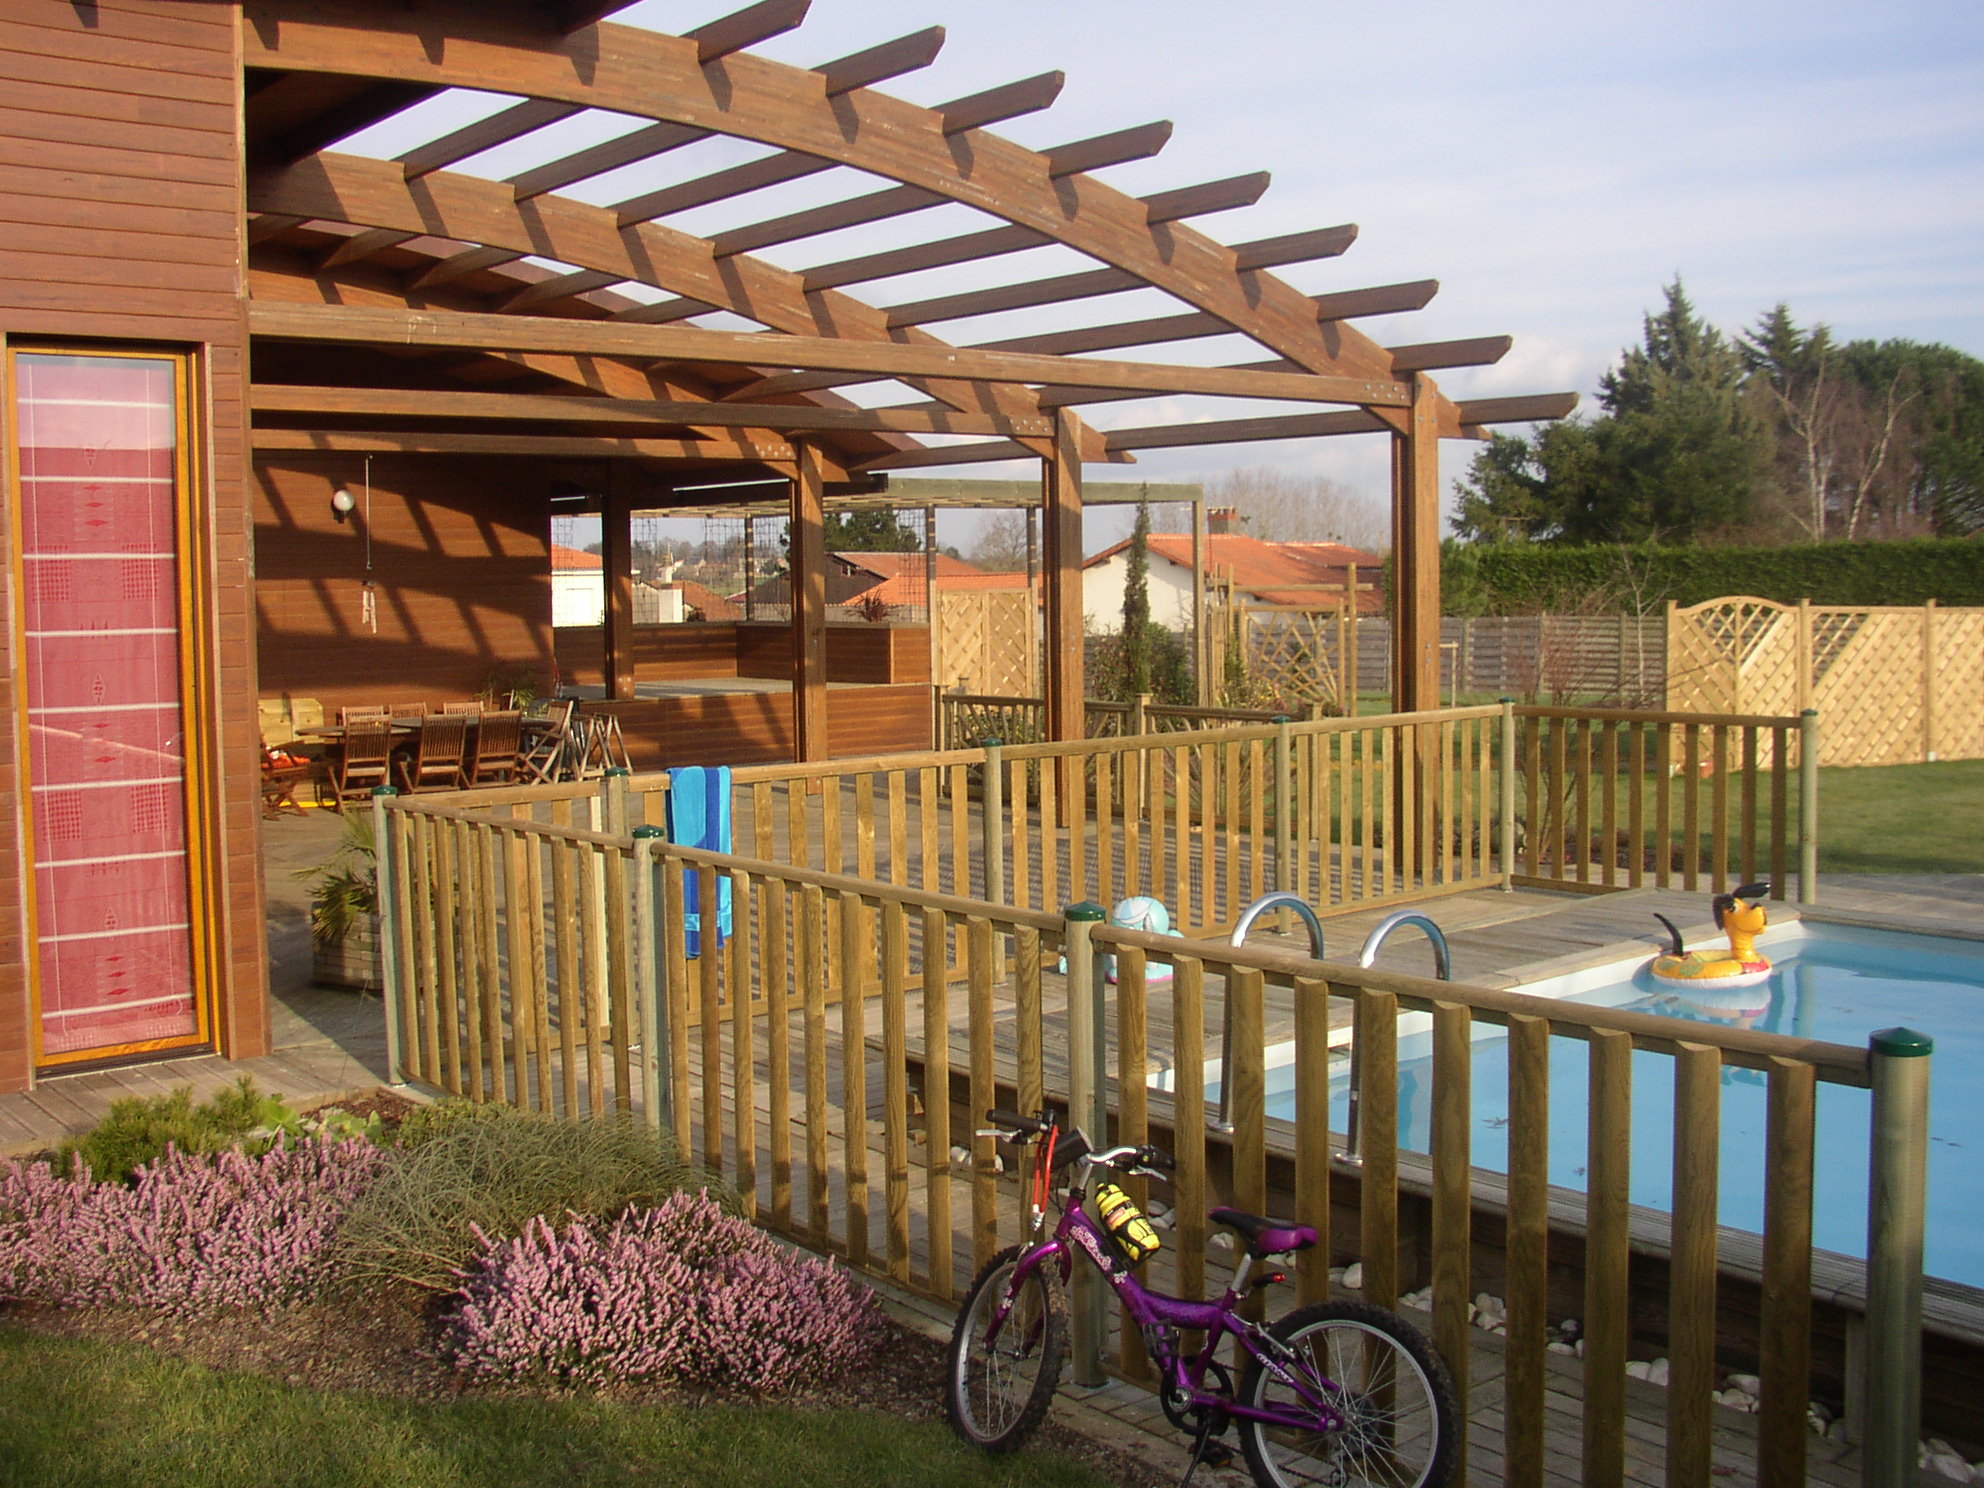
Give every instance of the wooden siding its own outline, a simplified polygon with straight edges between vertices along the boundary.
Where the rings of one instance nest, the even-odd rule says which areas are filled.
[[[88,338],[196,352],[195,379],[205,390],[192,422],[207,462],[211,686],[199,706],[212,733],[216,779],[215,934],[221,1048],[237,1058],[264,1054],[269,1042],[259,838],[255,641],[250,603],[251,549],[245,469],[245,321],[243,311],[236,7],[202,0],[98,0],[85,6],[38,0],[0,0],[0,338]],[[0,1090],[22,1089],[31,1079],[30,1005],[18,869],[0,875]],[[0,730],[0,792],[19,787],[15,730]],[[11,815],[0,827],[0,859],[21,862],[20,822]],[[0,686],[0,713],[17,709],[18,658],[11,656]],[[12,614],[12,561],[0,565],[0,603]],[[0,514],[8,554],[14,550],[10,518]]]
[[[633,631],[637,681],[672,681],[740,677],[776,680],[790,679],[792,667],[791,632],[783,623],[718,623],[639,626]],[[929,680],[928,628],[921,626],[833,626],[827,630],[827,679],[830,683],[879,684],[927,684]],[[601,627],[560,627],[555,636],[560,680],[582,686],[603,686]]]
[[[608,711],[618,716],[635,771],[687,765],[740,765],[787,762],[794,758],[795,739],[789,691],[758,693],[722,693],[585,704],[588,711]],[[828,746],[834,757],[931,749],[931,695],[927,684],[830,689],[826,694]]]
[[[260,695],[318,698],[332,714],[341,705],[469,697],[527,680],[543,691],[552,679],[548,518],[543,471],[532,461],[373,457],[371,465],[371,558],[378,630],[367,629],[362,612],[366,554],[364,459],[358,456],[265,457],[256,461],[256,605],[261,645]],[[342,483],[361,505],[343,525],[334,520],[330,493]]]

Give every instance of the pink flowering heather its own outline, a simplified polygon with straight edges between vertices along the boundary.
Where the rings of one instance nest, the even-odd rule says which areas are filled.
[[[60,1177],[45,1162],[0,1164],[0,1297],[70,1307],[147,1306],[185,1314],[287,1301],[303,1294],[319,1279],[324,1248],[352,1199],[372,1180],[384,1157],[369,1141],[307,1142],[250,1157],[236,1151],[193,1157],[170,1149],[158,1161],[138,1168],[133,1185],[95,1181],[78,1160],[72,1177]]]
[[[773,1393],[834,1375],[866,1355],[878,1335],[879,1308],[869,1292],[831,1264],[785,1250],[747,1221],[725,1215],[705,1192],[685,1192],[597,1228],[575,1219],[559,1232],[539,1216],[515,1240],[484,1239],[480,1266],[467,1275],[461,1303],[442,1323],[441,1349],[461,1370],[484,1378],[552,1377],[597,1384],[629,1380]]]

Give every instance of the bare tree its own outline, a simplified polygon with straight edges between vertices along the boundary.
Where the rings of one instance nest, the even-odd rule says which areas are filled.
[[[1389,547],[1389,517],[1383,506],[1350,486],[1327,477],[1262,467],[1249,467],[1227,472],[1206,482],[1206,505],[1234,507],[1246,521],[1247,534],[1268,541],[1325,541],[1381,551]],[[1158,530],[1181,531],[1190,528],[1188,508],[1167,505],[1157,519]]]
[[[971,560],[982,568],[995,572],[1017,572],[1026,570],[1028,554],[1028,534],[1027,512],[1019,509],[1002,509],[990,513],[983,521],[970,555]]]

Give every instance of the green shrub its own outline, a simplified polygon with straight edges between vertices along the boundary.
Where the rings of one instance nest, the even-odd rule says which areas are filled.
[[[135,1169],[162,1156],[169,1145],[189,1154],[207,1154],[242,1145],[253,1154],[266,1150],[285,1133],[301,1131],[302,1118],[277,1095],[260,1093],[250,1076],[242,1075],[234,1086],[221,1090],[205,1103],[194,1105],[190,1085],[161,1096],[124,1098],[113,1102],[104,1121],[86,1135],[66,1141],[56,1151],[55,1170],[66,1173],[78,1155],[98,1181],[129,1182]]]
[[[630,1117],[561,1119],[499,1105],[479,1107],[473,1116],[448,1103],[412,1126],[375,1183],[350,1209],[338,1238],[335,1260],[348,1284],[398,1283],[436,1292],[452,1291],[486,1238],[516,1236],[534,1216],[612,1219],[634,1206],[653,1206],[676,1192],[708,1189],[728,1211],[742,1208],[719,1180],[681,1157],[671,1137],[651,1131]]]
[[[1592,596],[1606,596],[1621,611],[1658,610],[1668,599],[1685,606],[1731,595],[1751,595],[1789,604],[1805,598],[1818,605],[1919,605],[1931,599],[1950,606],[1984,606],[1984,541],[1923,538],[1892,542],[1846,541],[1761,547],[1670,547],[1528,543],[1447,543],[1442,546],[1443,608],[1449,614],[1474,615],[1564,612],[1587,606]]]

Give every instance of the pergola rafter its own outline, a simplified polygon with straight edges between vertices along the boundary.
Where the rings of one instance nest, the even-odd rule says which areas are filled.
[[[1051,565],[1059,584],[1079,586],[1080,465],[1147,449],[1382,432],[1394,445],[1401,704],[1420,707],[1436,674],[1438,439],[1569,411],[1568,396],[1452,401],[1425,375],[1432,369],[1492,365],[1509,351],[1507,336],[1382,345],[1355,322],[1425,307],[1439,287],[1432,279],[1307,295],[1270,271],[1346,251],[1355,228],[1320,228],[1227,247],[1189,221],[1254,204],[1268,186],[1264,172],[1131,197],[1094,173],[1160,151],[1172,126],[1141,125],[1040,152],[999,137],[990,126],[1052,106],[1064,79],[1049,71],[929,109],[881,93],[874,85],[930,64],[944,39],[933,27],[810,69],[773,62],[748,49],[801,23],[807,0],[768,0],[675,37],[602,22],[613,7],[568,0],[540,7],[397,0],[245,0],[250,232],[271,297],[251,306],[250,328],[273,370],[253,390],[256,447],[558,452],[700,469],[729,460],[790,474],[797,523],[820,513],[824,482],[876,471],[1040,458]],[[453,87],[509,94],[517,101],[388,162],[329,149],[358,124]],[[988,224],[793,270],[765,261],[764,250],[948,205],[969,207]],[[1150,290],[1176,301],[1176,312],[949,345],[925,327]],[[1099,433],[1074,408],[1169,394],[1262,398],[1342,408]],[[760,147],[758,156],[593,207],[563,189],[716,137]],[[705,238],[677,230],[666,218],[837,171],[873,184],[842,200],[769,215]],[[848,287],[1013,258],[1053,246],[1074,251],[1088,266],[871,305]],[[594,110],[645,123],[497,181],[458,169],[474,157]],[[1050,721],[1063,734],[1079,716],[1078,605],[1049,589]],[[1244,336],[1266,355],[1218,368],[1104,360],[1097,353],[1226,335]],[[393,358],[401,373],[380,388],[305,377],[287,342]],[[902,383],[930,401],[859,409],[831,389],[876,381]],[[714,331],[687,323],[721,311],[764,330]],[[970,444],[923,448],[921,436],[989,436]],[[795,684],[818,682],[798,645]]]

